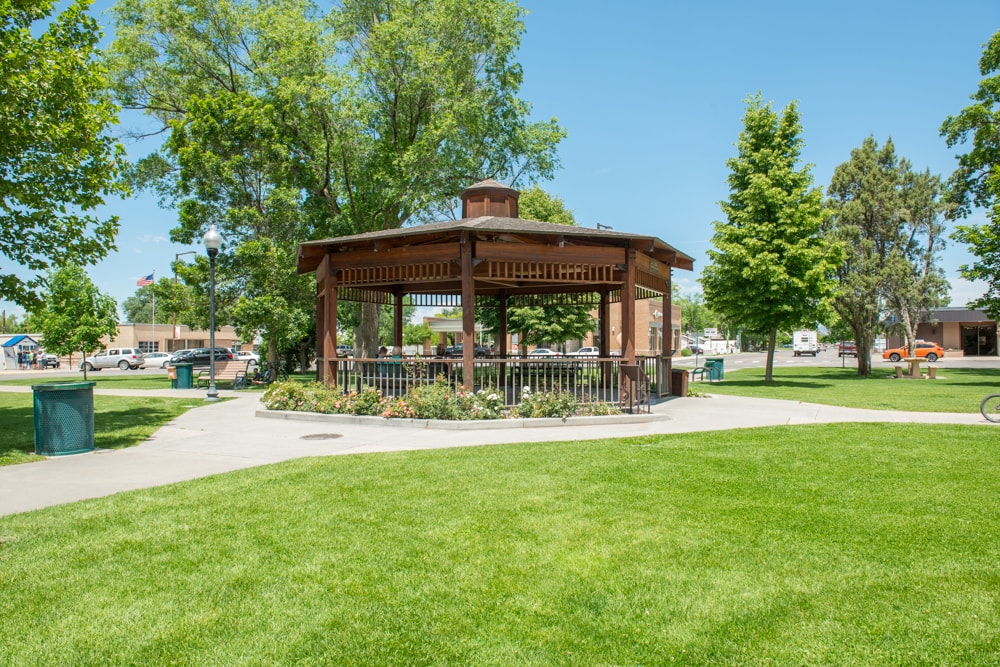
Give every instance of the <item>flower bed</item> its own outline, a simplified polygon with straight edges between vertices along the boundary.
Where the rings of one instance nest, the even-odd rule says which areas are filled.
[[[557,390],[535,393],[528,387],[523,388],[519,405],[505,409],[503,397],[492,391],[468,392],[455,388],[442,378],[431,384],[413,386],[403,398],[385,397],[377,389],[369,388],[344,394],[335,387],[319,383],[284,382],[271,385],[262,398],[263,406],[270,410],[311,412],[323,414],[339,414],[381,416],[388,418],[460,420],[483,420],[513,418],[541,418],[621,414],[619,406],[606,403],[579,403],[573,394]]]

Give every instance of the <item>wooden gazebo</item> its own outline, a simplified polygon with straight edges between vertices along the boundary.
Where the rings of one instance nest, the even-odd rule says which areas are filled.
[[[600,356],[610,356],[609,303],[621,301],[622,362],[635,364],[635,300],[659,296],[663,299],[662,313],[670,314],[671,268],[693,270],[693,259],[657,238],[611,230],[600,230],[518,219],[518,192],[495,181],[482,181],[462,193],[462,219],[308,242],[299,245],[297,265],[299,273],[315,272],[317,283],[318,380],[337,379],[337,310],[339,301],[367,302],[395,306],[394,345],[402,345],[404,296],[417,306],[462,306],[464,341],[474,341],[475,309],[467,304],[499,308],[498,357],[507,357],[506,314],[508,307],[582,304],[598,307]],[[465,388],[472,389],[474,346],[466,344],[462,350]],[[670,359],[669,338],[664,336],[664,357]]]

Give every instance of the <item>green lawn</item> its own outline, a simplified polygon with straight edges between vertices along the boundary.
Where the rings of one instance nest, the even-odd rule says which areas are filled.
[[[107,375],[100,372],[89,372],[87,381],[96,383],[94,387],[108,389],[170,389],[170,382],[165,372],[154,375],[125,373]],[[80,372],[74,375],[65,375],[57,376],[53,375],[39,376],[35,378],[12,378],[0,380],[0,384],[12,386],[26,386],[56,382],[84,382],[83,373]]]
[[[836,424],[581,442],[534,444],[299,460],[0,519],[0,665],[518,665],[1000,665],[1000,456],[995,429],[987,426]]]
[[[95,447],[100,448],[116,449],[135,445],[145,440],[164,424],[199,403],[188,398],[124,397],[94,396]],[[34,454],[34,435],[33,398],[32,394],[0,392],[0,432],[3,436],[0,440],[0,466],[43,459]]]
[[[970,413],[978,412],[980,403],[987,394],[1000,392],[1000,369],[939,368],[937,380],[902,380],[891,377],[892,371],[877,366],[869,378],[858,378],[856,368],[790,367],[776,367],[773,374],[773,384],[764,384],[764,368],[741,369],[725,372],[725,379],[720,382],[692,382],[689,387],[697,392],[791,400],[857,408],[889,410]]]

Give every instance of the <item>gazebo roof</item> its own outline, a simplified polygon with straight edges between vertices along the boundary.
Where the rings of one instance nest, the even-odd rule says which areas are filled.
[[[567,244],[583,247],[612,247],[637,249],[660,261],[681,269],[693,270],[693,258],[653,236],[632,234],[613,230],[597,230],[590,228],[504,217],[484,216],[473,218],[430,223],[414,226],[332,238],[301,243],[299,247],[297,267],[300,274],[315,271],[325,255],[364,249],[385,250],[406,246],[413,247],[456,240],[464,233],[471,233],[478,239],[532,243],[536,245]]]

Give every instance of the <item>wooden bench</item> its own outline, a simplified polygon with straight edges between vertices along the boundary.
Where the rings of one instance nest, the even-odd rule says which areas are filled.
[[[223,382],[228,382],[232,385],[233,389],[240,389],[248,387],[248,380],[247,371],[249,362],[239,361],[217,361],[215,364],[215,374],[214,378],[216,383]],[[210,386],[212,378],[211,369],[204,369],[199,371],[195,381],[196,388],[201,388],[203,383],[206,388]]]

